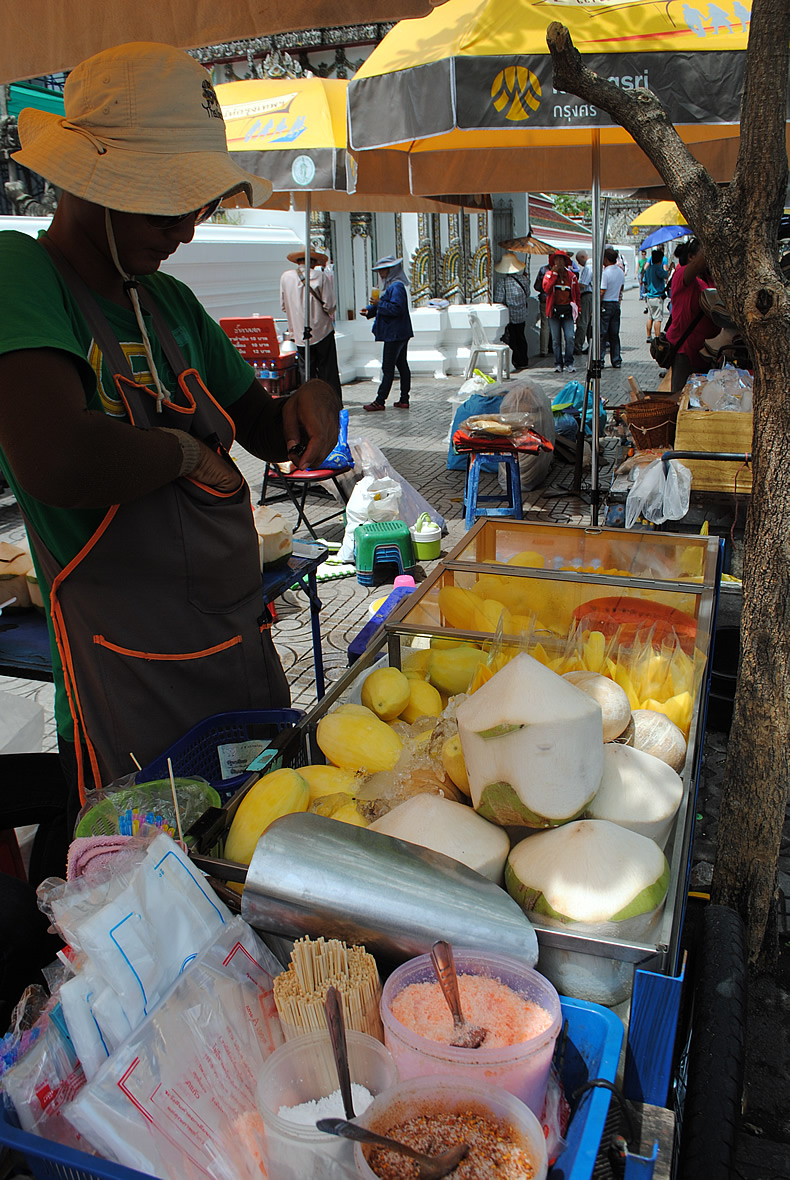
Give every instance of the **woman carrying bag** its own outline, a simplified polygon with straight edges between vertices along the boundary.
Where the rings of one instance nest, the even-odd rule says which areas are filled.
[[[571,258],[567,253],[559,251],[549,256],[549,269],[543,278],[543,287],[547,297],[547,317],[549,321],[555,360],[555,372],[575,372],[574,353],[575,318],[580,306],[580,294],[578,280],[571,267]],[[565,348],[563,356],[563,336]]]

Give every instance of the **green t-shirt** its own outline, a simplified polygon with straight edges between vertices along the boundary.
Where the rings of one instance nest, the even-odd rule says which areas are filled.
[[[71,354],[81,377],[87,408],[125,419],[126,414],[108,370],[77,305],[47,252],[36,240],[23,232],[0,232],[0,354],[21,350],[55,348]],[[187,287],[170,275],[158,273],[142,278],[140,283],[154,295],[189,365],[195,368],[216,400],[227,409],[252,385],[253,371]],[[26,493],[19,485],[0,447],[0,462],[14,494],[25,515],[59,563],[65,567],[89,539],[109,508],[65,509],[45,504]],[[130,362],[136,381],[153,386],[139,328],[131,307],[128,311],[96,294],[96,298]],[[72,728],[57,648],[50,632],[56,695],[55,709],[58,732],[70,738]],[[163,387],[172,392],[177,381],[158,344],[148,313],[143,312],[154,359]],[[37,568],[42,594],[48,606],[48,588],[41,569]],[[0,389],[0,398],[13,396],[14,390]]]

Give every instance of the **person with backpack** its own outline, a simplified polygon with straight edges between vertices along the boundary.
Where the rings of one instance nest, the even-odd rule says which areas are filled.
[[[664,305],[666,296],[667,274],[667,269],[662,249],[653,249],[651,256],[651,262],[645,269],[643,278],[647,303],[647,312],[648,318],[646,328],[647,343],[649,344],[653,335],[659,336],[664,314]]]
[[[580,303],[579,279],[571,268],[571,258],[566,252],[556,251],[549,258],[549,267],[543,279],[543,288],[546,294],[546,312],[550,327],[555,360],[555,372],[575,372],[574,357],[574,326]]]

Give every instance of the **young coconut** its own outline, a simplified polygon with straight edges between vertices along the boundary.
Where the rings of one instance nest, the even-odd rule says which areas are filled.
[[[580,820],[553,830],[530,835],[511,850],[505,872],[506,889],[537,926],[572,928],[574,933],[638,941],[646,939],[659,917],[669,885],[670,867],[661,849],[649,838],[604,820]],[[610,958],[603,947],[601,956],[541,946],[540,969],[563,994],[611,1006],[627,998],[632,984],[633,965]]]
[[[625,745],[611,744],[604,749],[604,770],[599,790],[586,812],[590,819],[608,820],[652,839],[663,849],[668,841],[676,814],[683,796],[683,785],[680,776],[661,759]]]
[[[601,705],[603,725],[603,742],[608,743],[619,737],[627,727],[631,717],[631,706],[627,695],[623,688],[608,677],[596,672],[582,670],[565,673],[563,678],[578,687]]]
[[[672,720],[662,713],[647,709],[635,709],[632,714],[635,729],[633,742],[634,748],[650,754],[660,759],[678,773],[682,771],[686,756],[686,741],[682,731]]]
[[[457,708],[457,720],[473,805],[483,817],[502,826],[546,828],[564,824],[583,813],[598,789],[603,768],[602,715],[600,705],[588,695],[526,653],[519,654]]]
[[[437,795],[419,794],[401,803],[388,813],[371,824],[371,829],[434,850],[459,861],[497,884],[501,884],[510,843],[503,829],[487,822],[469,806]]]

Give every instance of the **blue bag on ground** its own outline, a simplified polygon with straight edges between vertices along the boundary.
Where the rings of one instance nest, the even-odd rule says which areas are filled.
[[[502,395],[473,394],[456,408],[452,423],[450,435],[451,439],[461,422],[472,415],[495,414],[499,412],[502,399]],[[467,456],[456,453],[451,442],[448,449],[447,470],[466,470],[467,464]],[[498,464],[490,459],[483,459],[481,466],[483,471],[495,474],[498,470]]]
[[[551,404],[552,411],[555,415],[555,421],[557,433],[568,436],[568,432],[562,428],[557,416],[566,413],[574,415],[578,423],[580,419],[584,398],[584,385],[577,381],[570,381],[556,394]],[[593,405],[592,391],[589,392],[585,426],[585,434],[592,435]],[[602,404],[599,408],[599,434],[603,433],[606,423],[606,413]]]
[[[348,410],[344,408],[340,411],[339,420],[339,432],[337,445],[333,449],[321,465],[322,468],[336,470],[354,466],[354,461],[348,443],[348,425],[349,417]]]

